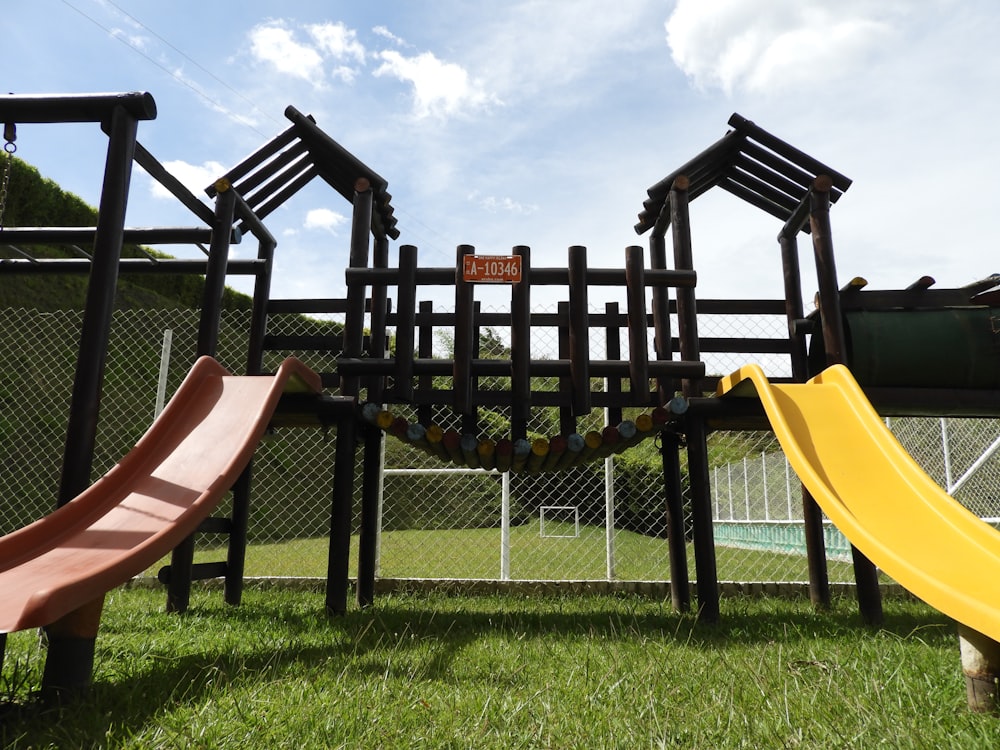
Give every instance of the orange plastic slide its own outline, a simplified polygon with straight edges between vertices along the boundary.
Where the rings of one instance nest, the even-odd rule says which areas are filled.
[[[884,424],[847,368],[834,365],[804,384],[771,384],[757,365],[748,365],[719,382],[718,394],[725,398],[748,396],[759,398],[791,465],[831,521],[880,569],[919,598],[966,626],[1000,642],[1000,533],[956,502],[917,465]]]
[[[320,377],[293,357],[284,361],[275,376],[232,376],[213,359],[204,356],[198,360],[161,414],[129,453],[94,484],[70,502],[40,520],[0,538],[0,633],[48,625],[148,568],[185,539],[216,506],[246,466],[283,392],[320,392]]]

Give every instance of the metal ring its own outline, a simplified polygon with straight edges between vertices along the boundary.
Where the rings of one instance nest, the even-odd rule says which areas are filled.
[[[11,141],[7,141],[4,146],[4,150],[9,154],[14,154],[17,148],[15,143]]]

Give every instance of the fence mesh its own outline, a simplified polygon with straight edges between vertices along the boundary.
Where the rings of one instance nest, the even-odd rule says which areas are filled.
[[[391,437],[386,440],[378,560],[380,577],[584,580],[665,580],[669,578],[664,492],[658,445],[651,439],[609,460],[563,472],[510,475],[508,484],[500,474],[451,468]],[[0,357],[6,364],[7,380],[0,384],[0,532],[7,533],[52,511],[57,492],[81,322],[80,313],[7,309],[0,311]],[[720,432],[710,436],[712,496],[719,578],[736,581],[803,581],[809,579],[801,539],[801,497],[799,484],[769,432]],[[255,456],[247,576],[325,576],[336,434],[314,429],[281,430],[262,443]],[[104,472],[126,453],[149,425],[156,409],[158,386],[171,395],[193,362],[198,325],[197,311],[124,311],[115,314],[98,430],[94,477]],[[890,421],[899,440],[932,477],[979,516],[1000,518],[1000,459],[997,454],[1000,420],[905,418]],[[230,312],[222,318],[218,359],[235,373],[244,370],[250,314]],[[737,333],[708,317],[699,320],[702,336],[780,337],[783,323],[746,318]],[[850,567],[832,529],[827,543],[831,580],[853,580]],[[335,369],[329,351],[268,353],[267,369],[290,353],[319,370]],[[542,437],[559,434],[556,410],[539,409],[529,428]],[[746,362],[746,355],[705,354],[710,372],[727,372]],[[271,333],[310,334],[300,316],[280,316],[271,320]],[[508,414],[498,409],[481,414],[481,432],[506,434]],[[223,539],[198,535],[198,559],[221,559]],[[540,330],[532,351],[558,356],[557,331]],[[788,375],[781,357],[757,357],[769,375]],[[606,350],[602,332],[596,331],[589,347],[596,359]],[[453,417],[444,409],[434,417],[445,427]],[[316,321],[316,334],[329,332],[327,321]],[[437,348],[448,349],[447,337],[439,334]],[[166,379],[160,384],[161,363],[166,359]],[[501,347],[507,343],[502,330],[495,335]],[[412,421],[416,413],[399,410]],[[219,514],[229,513],[226,499]],[[595,424],[604,419],[595,409]]]

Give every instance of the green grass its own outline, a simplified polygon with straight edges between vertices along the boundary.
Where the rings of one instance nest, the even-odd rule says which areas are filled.
[[[386,578],[498,578],[500,573],[500,529],[383,531],[379,575]],[[602,527],[581,526],[579,538],[541,538],[536,523],[511,528],[511,577],[525,580],[602,580],[606,578],[605,535]],[[287,576],[326,577],[328,541],[325,537],[249,546],[246,567],[246,576]],[[802,556],[718,547],[716,553],[719,580],[808,581],[807,559]],[[621,530],[615,540],[616,578],[623,580],[668,580],[667,541]],[[828,574],[831,582],[853,582],[853,568],[848,562],[828,561]],[[212,550],[198,552],[196,560],[205,561],[224,559],[224,551]],[[695,579],[694,551],[688,547],[689,578]],[[356,574],[356,553],[351,554],[351,576]]]
[[[838,600],[830,613],[815,613],[807,602],[770,599],[723,599],[723,622],[715,627],[699,625],[693,616],[673,614],[668,603],[634,597],[598,596],[535,598],[520,596],[394,595],[381,598],[372,609],[329,620],[322,612],[322,594],[278,590],[248,591],[240,608],[225,607],[218,592],[196,589],[189,612],[182,616],[163,614],[162,592],[131,588],[109,594],[98,650],[94,688],[86,698],[62,710],[41,708],[28,693],[37,683],[43,657],[34,632],[11,634],[1,693],[8,702],[0,727],[5,748],[409,748],[794,748],[988,748],[1000,744],[1000,720],[967,711],[953,624],[920,603],[887,599],[885,625],[877,630],[860,626],[852,602]]]

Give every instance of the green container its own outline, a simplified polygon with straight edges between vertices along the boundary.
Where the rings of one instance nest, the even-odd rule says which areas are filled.
[[[914,387],[992,389],[1000,388],[1000,308],[981,307],[915,310],[850,311],[844,315],[848,364],[859,383],[867,387]],[[813,344],[822,347],[822,336],[818,333],[813,336]]]

